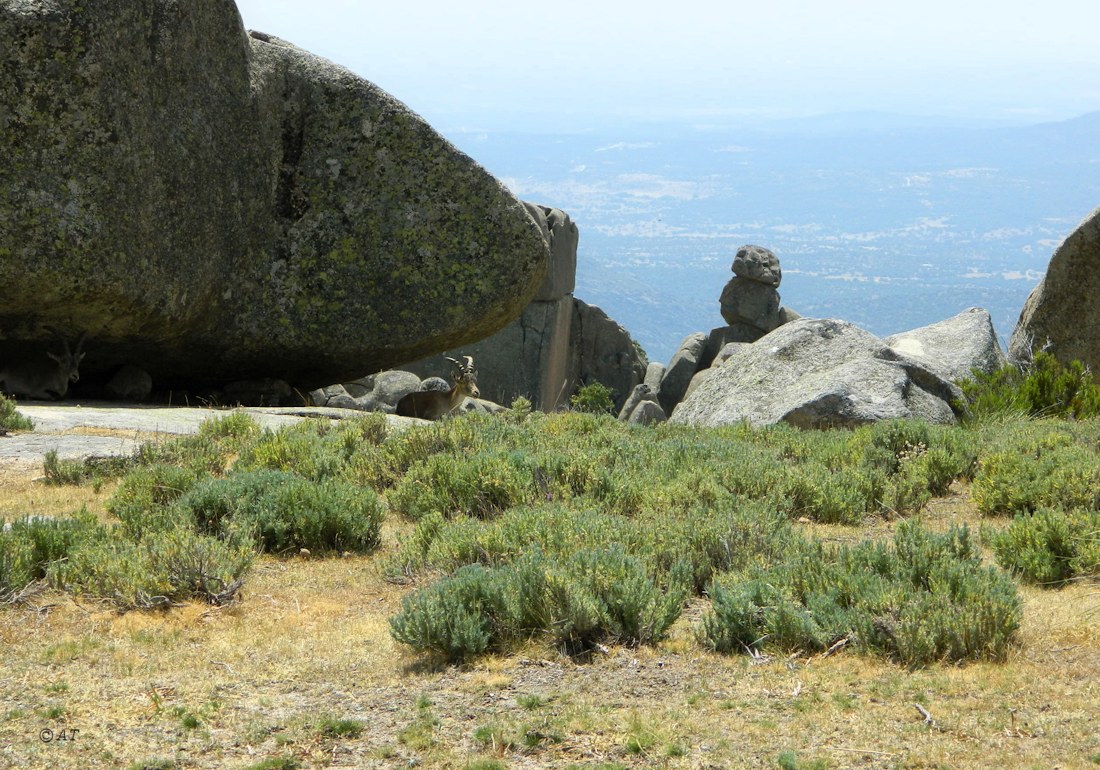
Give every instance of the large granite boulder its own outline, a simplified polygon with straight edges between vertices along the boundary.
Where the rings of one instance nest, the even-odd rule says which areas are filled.
[[[890,348],[882,340],[847,322],[836,320],[801,319],[785,325],[735,353],[706,377],[674,411],[670,422],[706,426],[719,426],[747,421],[757,426],[785,422],[806,428],[852,426],[893,418],[916,418],[938,423],[952,423],[957,417],[951,404],[961,400],[959,389],[925,365]]]
[[[518,316],[542,283],[549,259],[546,241],[529,212],[495,179],[392,97],[349,71],[271,36],[245,32],[234,4],[223,0],[121,0],[91,4],[74,0],[0,0],[0,346],[0,360],[40,354],[49,324],[73,336],[88,332],[83,380],[107,375],[125,364],[141,366],[163,389],[271,376],[305,389],[337,382],[486,337]]]
[[[971,308],[953,317],[934,324],[885,338],[884,342],[899,353],[925,364],[949,381],[958,382],[971,378],[974,369],[990,373],[1001,367],[1006,361],[995,332],[990,314],[982,308]]]
[[[648,363],[643,351],[637,345],[627,330],[598,307],[574,298],[570,348],[570,382],[574,387],[593,382],[599,382],[611,389],[616,411],[620,409],[635,387],[644,380]]]
[[[745,278],[735,276],[725,286],[720,297],[721,313],[729,325],[744,324],[754,327],[764,333],[774,330],[780,325],[780,296],[773,286]]]
[[[1010,341],[1009,356],[1015,360],[1029,360],[1034,349],[1044,348],[1065,364],[1077,358],[1095,371],[1100,371],[1100,208],[1097,208],[1065,239],[1052,256],[1045,275],[1028,297]]]

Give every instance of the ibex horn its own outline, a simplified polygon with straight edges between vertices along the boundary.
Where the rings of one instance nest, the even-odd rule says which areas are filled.
[[[468,373],[468,372],[473,371],[473,360],[471,356],[464,356],[465,360],[465,364],[459,361],[450,357],[446,357],[447,360],[452,362],[460,371]]]

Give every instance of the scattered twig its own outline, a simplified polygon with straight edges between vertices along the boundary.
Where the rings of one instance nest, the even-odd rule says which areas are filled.
[[[929,725],[931,727],[935,727],[937,726],[936,722],[930,713],[919,703],[914,703],[913,705],[922,716],[925,724]]]
[[[28,603],[31,599],[45,591],[48,583],[44,580],[37,581],[32,581],[22,588],[5,594],[0,594],[0,604],[7,604],[12,605],[24,603]]]
[[[893,757],[897,755],[895,753],[885,752],[874,750],[859,748],[833,747],[829,747],[830,750],[851,753],[876,755],[874,756]]]
[[[823,659],[829,657],[843,649],[851,640],[851,636],[844,636],[825,651],[816,657],[819,659]]]

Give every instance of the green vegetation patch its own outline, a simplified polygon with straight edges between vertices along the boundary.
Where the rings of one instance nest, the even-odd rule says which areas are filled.
[[[51,519],[30,516],[17,519],[0,529],[0,602],[6,601],[21,594],[30,584],[46,579],[51,565],[65,558],[80,542],[98,535],[100,527],[90,515],[85,514],[73,518]]]
[[[1032,361],[1024,365],[1007,364],[990,374],[975,369],[971,380],[960,384],[967,401],[972,418],[979,421],[1015,415],[1083,419],[1100,415],[1100,385],[1086,366],[1077,359],[1063,366],[1053,355],[1041,351],[1035,353]]]
[[[0,432],[17,430],[28,431],[33,430],[33,422],[28,418],[16,411],[16,404],[15,400],[0,394]]]
[[[229,538],[238,530],[254,535],[263,551],[282,552],[303,548],[333,551],[366,552],[378,546],[383,512],[382,504],[374,492],[337,480],[311,482],[295,474],[281,471],[264,470],[237,473],[198,484],[179,500],[179,508],[201,531]]]
[[[394,638],[418,650],[436,653],[450,660],[458,660],[541,634],[575,651],[586,650],[601,640],[652,644],[664,636],[672,622],[679,616],[686,588],[683,582],[665,591],[658,587],[641,562],[615,546],[607,549],[582,551],[565,558],[551,558],[535,548],[514,562],[496,569],[467,564],[450,576],[406,597],[401,612],[390,621]]]
[[[1006,530],[987,533],[986,537],[993,549],[998,563],[1029,582],[1055,588],[1076,577],[1100,577],[1100,511],[1080,509],[1066,510],[1045,508],[1030,514],[1018,514]]]
[[[764,647],[821,651],[845,639],[854,647],[889,656],[913,667],[943,660],[1003,659],[1020,624],[1021,602],[1012,580],[1000,570],[981,566],[979,552],[966,527],[941,535],[929,533],[910,520],[899,525],[892,546],[869,541],[853,546],[830,547],[820,542],[807,542],[783,563],[720,577],[711,585],[712,609],[702,622],[700,639],[719,652],[741,652]]]

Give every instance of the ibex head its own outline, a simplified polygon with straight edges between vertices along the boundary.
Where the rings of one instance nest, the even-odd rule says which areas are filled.
[[[477,398],[480,394],[476,384],[477,380],[477,373],[473,365],[473,360],[471,356],[464,356],[464,362],[447,357],[447,360],[451,362],[457,370],[454,376],[455,388],[462,391],[466,395]]]
[[[64,374],[69,383],[75,383],[80,380],[78,368],[85,355],[82,348],[87,336],[86,331],[81,334],[76,343],[75,350],[71,350],[67,341],[55,328],[48,326],[43,327],[58,338],[62,344],[64,352],[61,356],[47,351],[47,355],[59,365],[59,373]]]

